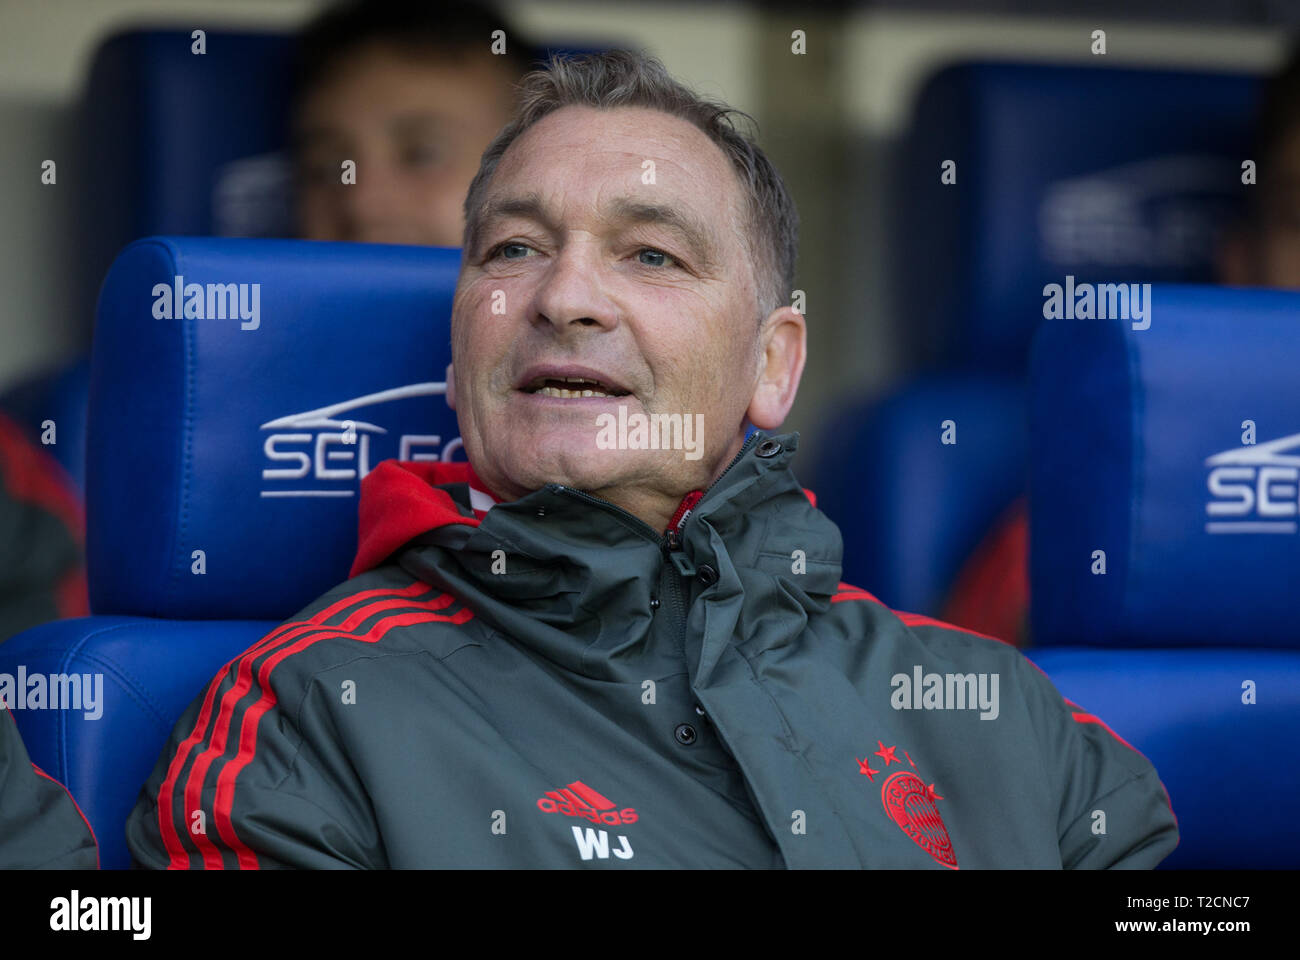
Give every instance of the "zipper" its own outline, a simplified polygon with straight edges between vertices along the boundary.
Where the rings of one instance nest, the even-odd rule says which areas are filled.
[[[695,576],[696,568],[681,550],[682,539],[680,529],[670,529],[665,532],[665,544],[668,558],[683,577]],[[705,490],[691,508],[682,526],[689,522],[690,515],[695,513],[708,494],[744,456],[751,444],[759,434],[757,430],[743,443],[741,448],[729,464]]]
[[[642,520],[624,509],[608,501],[572,487],[556,483],[557,490],[585,502],[602,507],[623,517],[649,540],[653,541],[659,546],[665,557],[682,577],[695,576],[696,567],[682,551],[682,539],[680,530],[668,529],[661,535]],[[690,512],[695,512],[708,494],[744,456],[760,436],[760,431],[755,431],[745,442],[729,464],[706,489]],[[674,598],[680,606],[681,600],[675,587]]]
[[[743,444],[740,450],[729,464],[709,486],[701,497],[701,503],[708,494],[743,457],[748,450],[757,440],[761,436],[761,431],[756,430]]]
[[[676,615],[678,650],[686,658],[686,627],[688,610],[683,582],[686,577],[694,576],[697,570],[682,550],[682,538],[680,530],[673,529],[665,532],[665,551],[668,558],[681,576],[673,577],[670,573],[668,587],[673,597],[673,605]],[[742,459],[754,440],[760,435],[756,430],[745,442],[738,453],[713,483],[709,485],[691,510],[694,515],[711,490]],[[681,526],[690,522],[689,514]]]

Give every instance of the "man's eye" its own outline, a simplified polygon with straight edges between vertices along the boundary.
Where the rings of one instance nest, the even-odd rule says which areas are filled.
[[[653,248],[644,248],[638,252],[638,261],[644,265],[659,267],[668,265],[675,262],[671,256]]]
[[[510,242],[499,245],[492,253],[492,258],[500,257],[504,259],[522,259],[527,257],[530,249],[526,244],[515,242]]]

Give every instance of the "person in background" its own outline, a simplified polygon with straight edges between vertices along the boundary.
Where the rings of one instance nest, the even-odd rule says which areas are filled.
[[[1300,289],[1300,44],[1295,46],[1282,70],[1269,81],[1257,115],[1254,146],[1251,156],[1257,167],[1257,185],[1248,190],[1248,201],[1239,220],[1224,232],[1216,258],[1217,280],[1228,285]]]
[[[462,201],[485,148],[512,113],[515,81],[530,68],[534,49],[491,8],[471,3],[419,3],[408,0],[349,1],[330,8],[302,32],[295,85],[292,142],[297,227],[302,239],[459,247],[463,228]],[[355,182],[345,182],[345,162],[355,163]]]

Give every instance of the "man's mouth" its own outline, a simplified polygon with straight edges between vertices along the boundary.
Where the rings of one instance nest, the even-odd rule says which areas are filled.
[[[584,377],[537,377],[521,388],[526,393],[562,399],[601,398],[615,398],[629,395],[629,391],[610,385],[598,380]]]

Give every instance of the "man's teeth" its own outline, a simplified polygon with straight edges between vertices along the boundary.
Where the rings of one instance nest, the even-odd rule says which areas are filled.
[[[535,392],[539,394],[551,397],[566,399],[595,397],[606,398],[612,396],[604,391],[591,389],[573,390],[545,386]]]
[[[552,380],[562,380],[573,387],[557,387],[544,384],[534,392],[546,396],[564,399],[591,398],[607,398],[613,396],[598,386],[593,386],[593,381],[580,377],[567,377],[563,378],[548,378]]]

